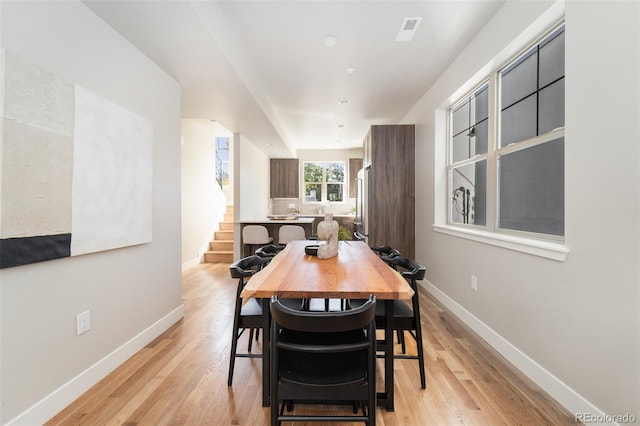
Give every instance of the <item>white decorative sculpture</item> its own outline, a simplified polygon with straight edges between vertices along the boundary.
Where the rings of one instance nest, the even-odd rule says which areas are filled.
[[[337,256],[338,252],[338,236],[339,226],[337,221],[333,220],[333,213],[326,213],[324,220],[318,224],[317,231],[319,240],[324,240],[327,244],[321,244],[318,249],[317,256],[320,259],[328,259]]]

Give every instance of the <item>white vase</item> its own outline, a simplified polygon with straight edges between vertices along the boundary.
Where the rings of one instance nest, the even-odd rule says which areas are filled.
[[[339,225],[337,221],[333,220],[333,213],[326,213],[325,216],[324,221],[320,222],[317,227],[318,239],[326,242],[325,244],[321,244],[318,249],[318,258],[323,259],[328,259],[337,256],[338,252],[338,237]]]

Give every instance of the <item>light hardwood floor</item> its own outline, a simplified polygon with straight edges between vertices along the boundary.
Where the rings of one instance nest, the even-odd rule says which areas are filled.
[[[269,409],[261,406],[261,359],[237,359],[233,387],[226,386],[236,281],[230,278],[227,264],[201,264],[187,270],[183,275],[184,318],[152,342],[47,423],[53,425],[268,425]],[[395,364],[395,412],[377,409],[377,425],[576,425],[574,417],[528,379],[514,369],[499,355],[422,291],[421,302],[427,376],[427,390],[421,390],[416,360],[397,360]],[[383,377],[381,359],[377,377]],[[297,405],[295,410],[312,410]],[[341,410],[333,407],[321,407],[327,410]],[[246,349],[246,339],[240,343]]]

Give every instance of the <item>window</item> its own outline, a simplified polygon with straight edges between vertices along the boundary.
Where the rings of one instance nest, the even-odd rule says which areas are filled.
[[[528,50],[496,71],[489,79],[453,105],[449,110],[449,135],[448,185],[450,197],[448,221],[456,225],[471,226],[493,231],[523,234],[529,236],[557,239],[564,235],[564,25],[550,32]]]
[[[229,184],[229,137],[215,137],[215,154],[216,176],[216,180],[221,188]]]
[[[450,148],[450,171],[449,176],[451,200],[451,208],[450,217],[452,222],[457,223],[481,225],[486,225],[486,186],[487,164],[488,126],[488,84],[484,84],[451,110],[451,122],[452,134]]]
[[[341,161],[327,162],[303,162],[304,176],[304,202],[323,202],[327,201],[336,202],[342,202],[344,198],[345,170],[345,163]]]

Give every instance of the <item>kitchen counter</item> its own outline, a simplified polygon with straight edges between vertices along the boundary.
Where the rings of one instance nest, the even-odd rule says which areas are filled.
[[[355,214],[349,214],[346,213],[342,214],[333,214],[334,219],[335,218],[355,218]],[[310,217],[315,218],[319,217],[324,218],[325,214],[301,214],[303,213],[299,214],[299,217]]]
[[[254,219],[240,220],[235,223],[244,224],[297,224],[301,225],[310,224],[314,221],[313,217],[306,217],[300,216],[296,218],[282,218],[284,219],[276,218]]]

